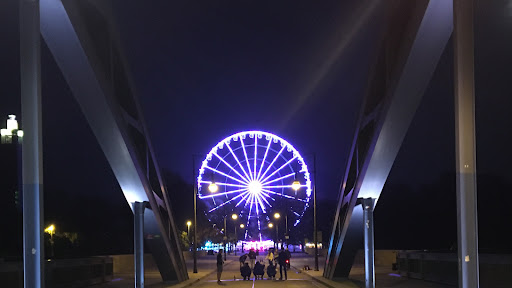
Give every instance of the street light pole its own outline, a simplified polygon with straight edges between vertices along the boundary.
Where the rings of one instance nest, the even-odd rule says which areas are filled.
[[[279,250],[279,234],[278,230],[279,224],[278,226],[278,221],[276,221],[276,236],[277,246],[276,246]]]
[[[197,215],[197,185],[195,177],[195,158],[194,154],[192,158],[193,178],[193,194],[194,200],[193,198],[194,214],[194,227],[193,246],[193,273],[198,273],[197,268]]]
[[[227,215],[225,215],[224,220],[224,261],[228,260],[227,259],[227,238],[228,240],[227,236],[226,221]]]
[[[314,236],[315,258],[315,264],[314,271],[319,271],[318,254],[318,246],[317,241],[318,243],[317,234],[317,218],[316,197],[316,156],[313,152],[313,192],[314,212]]]
[[[234,251],[234,255],[237,256],[236,250],[237,240],[237,225],[235,224],[234,226],[235,230],[234,228],[235,236],[235,240]]]

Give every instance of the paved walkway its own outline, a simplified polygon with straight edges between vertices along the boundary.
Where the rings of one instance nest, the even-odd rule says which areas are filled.
[[[314,258],[310,255],[302,253],[292,253],[291,264],[292,268],[288,272],[288,281],[270,280],[254,280],[253,276],[250,281],[243,281],[240,276],[239,267],[238,256],[228,256],[221,279],[223,281],[220,286],[229,286],[235,288],[255,288],[276,287],[299,288],[313,287],[318,288],[353,288],[364,287],[364,267],[355,265],[352,269],[348,280],[333,281],[323,277],[323,256],[319,260],[319,271],[309,270],[303,270],[303,266],[307,265],[314,270]],[[170,288],[199,287],[203,288],[214,287],[218,287],[216,279],[216,256],[204,256],[198,259],[198,273],[192,273],[193,261],[187,261],[187,268],[189,272],[189,280],[179,283],[163,283],[158,272],[150,272],[145,274],[145,287],[152,288]],[[454,287],[425,281],[410,279],[401,277],[394,271],[387,267],[376,267],[376,287],[381,288],[452,288]],[[108,283],[98,285],[90,286],[92,288],[121,288],[134,287],[134,274],[128,275],[115,275],[114,279]],[[260,256],[257,260],[263,260],[264,256]],[[279,279],[279,270],[277,277]]]

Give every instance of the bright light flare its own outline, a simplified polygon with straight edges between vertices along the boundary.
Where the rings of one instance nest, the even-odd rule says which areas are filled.
[[[55,227],[53,224],[51,225],[45,229],[44,230],[45,233],[50,233],[48,234],[53,235],[55,232]]]
[[[297,180],[296,180],[292,183],[291,188],[296,191],[300,189],[301,185],[299,181]]]
[[[262,184],[258,181],[251,181],[248,186],[248,189],[251,194],[260,194],[262,190]]]
[[[218,185],[214,182],[212,182],[208,187],[209,191],[212,193],[214,193],[218,191]]]

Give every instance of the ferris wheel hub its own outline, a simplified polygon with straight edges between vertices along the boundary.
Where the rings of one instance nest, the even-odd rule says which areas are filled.
[[[262,184],[258,181],[254,180],[256,181],[251,181],[248,186],[248,189],[251,194],[260,194],[262,190]]]

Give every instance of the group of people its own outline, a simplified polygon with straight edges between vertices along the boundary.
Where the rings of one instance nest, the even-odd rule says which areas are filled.
[[[252,248],[249,253],[245,254],[240,257],[240,269],[241,275],[244,280],[249,280],[252,272],[254,275],[256,280],[259,279],[263,279],[265,272],[265,264],[263,264],[259,261],[256,261],[256,252]],[[268,279],[275,279],[276,275],[276,267],[279,263],[280,273],[280,277],[279,281],[283,279],[283,271],[284,269],[285,280],[287,280],[287,268],[289,261],[291,257],[291,253],[286,249],[282,249],[279,254],[275,255],[272,250],[269,250],[265,258],[269,262],[266,270]],[[249,258],[249,263],[245,262]]]

